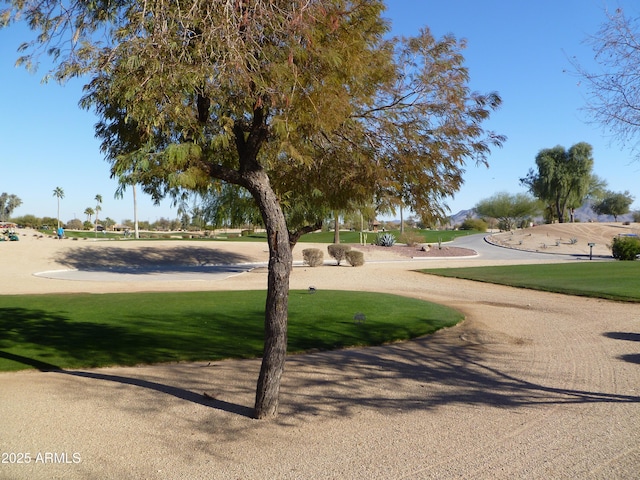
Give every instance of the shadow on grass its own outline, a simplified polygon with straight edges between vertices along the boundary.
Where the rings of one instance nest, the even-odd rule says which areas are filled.
[[[245,313],[246,322],[243,328],[238,328],[236,319],[218,313],[200,317],[201,313],[193,313],[195,320],[207,323],[210,336],[204,336],[201,329],[192,330],[180,323],[182,313],[176,316],[167,314],[160,318],[136,314],[130,329],[124,321],[122,325],[102,323],[98,321],[82,321],[72,320],[62,312],[48,312],[43,310],[14,307],[0,308],[0,349],[15,345],[20,347],[20,352],[50,358],[57,358],[68,367],[90,368],[111,365],[129,366],[133,365],[198,360],[218,360],[237,356],[238,352],[234,341],[218,342],[212,339],[224,337],[225,330],[233,328],[233,335],[253,348],[246,348],[248,358],[261,355],[263,334],[260,328],[262,315],[259,311]],[[159,321],[164,329],[162,333],[155,330]],[[119,314],[119,318],[126,319],[126,312]]]
[[[186,335],[182,338],[178,336],[133,332],[127,328],[96,323],[71,321],[64,315],[34,309],[16,308],[1,308],[0,313],[0,349],[10,344],[19,345],[25,355],[0,350],[0,359],[16,362],[46,372],[57,372],[63,374],[137,386],[173,396],[184,400],[249,417],[254,414],[251,408],[203,396],[188,390],[142,379],[62,368],[58,365],[37,359],[38,356],[54,358],[58,355],[73,364],[75,359],[79,365],[98,366],[104,364],[133,365],[141,363],[159,363],[175,360],[169,353],[178,342],[180,348],[187,349],[188,345],[194,357],[206,350],[208,339]]]
[[[116,245],[100,245],[100,249],[95,246],[72,249],[59,253],[55,261],[69,268],[85,271],[100,271],[133,273],[137,271],[146,272],[150,270],[166,272],[176,271],[181,272],[217,265],[230,265],[250,262],[249,258],[243,255],[200,246],[145,247],[136,249],[123,248]]]
[[[282,423],[308,415],[351,416],[364,408],[381,412],[422,411],[454,405],[484,405],[499,408],[512,408],[567,404],[610,403],[640,403],[640,396],[547,386],[543,380],[536,382],[510,374],[507,369],[494,366],[518,363],[518,347],[526,348],[526,344],[509,337],[463,327],[450,329],[413,341],[377,347],[326,352],[289,357],[282,388]],[[151,363],[171,360],[163,357],[162,348],[169,340],[169,335],[146,335],[138,337],[122,327],[69,321],[64,315],[35,310],[14,308],[0,310],[0,349],[8,338],[15,343],[26,342],[41,346],[55,345],[68,350],[72,357],[85,360],[102,349],[112,356],[114,363],[122,364],[136,348],[136,359],[140,359],[140,347]],[[3,352],[0,357],[25,364],[43,371],[57,370],[60,374],[134,386],[246,417],[252,416],[252,408],[206,397],[191,390],[144,379],[91,371],[59,370],[53,358],[50,363],[34,359],[39,356]],[[231,378],[223,376],[214,387],[224,389]],[[501,346],[509,342],[509,361],[504,358]],[[638,363],[638,355],[627,355],[626,361]],[[182,341],[198,342],[198,338],[186,337]],[[551,372],[550,384],[556,383]]]
[[[0,358],[1,358],[32,367],[42,372],[60,371],[63,369],[56,365],[45,362],[35,359],[3,351],[0,351]]]

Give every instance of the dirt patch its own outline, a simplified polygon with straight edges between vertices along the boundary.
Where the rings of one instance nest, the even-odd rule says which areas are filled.
[[[492,234],[489,238],[490,242],[504,247],[529,251],[549,253],[588,255],[591,251],[594,255],[603,256],[611,256],[610,246],[614,237],[620,234],[640,234],[640,224],[634,223],[627,225],[613,223],[572,223],[541,225],[511,232],[503,232]]]

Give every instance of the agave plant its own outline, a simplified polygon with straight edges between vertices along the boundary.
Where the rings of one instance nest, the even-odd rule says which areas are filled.
[[[389,233],[385,233],[383,234],[378,236],[376,240],[376,245],[385,247],[389,247],[393,246],[396,242],[395,236]]]

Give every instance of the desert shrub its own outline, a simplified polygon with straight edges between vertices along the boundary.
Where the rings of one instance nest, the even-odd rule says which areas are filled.
[[[79,219],[71,219],[73,220],[69,220],[66,224],[66,229],[77,230],[82,230],[83,228],[83,224],[81,220]]]
[[[613,257],[619,260],[635,260],[640,254],[640,238],[636,237],[615,237],[611,246]]]
[[[332,244],[327,247],[329,255],[336,260],[338,266],[340,265],[342,260],[345,259],[345,253],[351,250],[351,248],[349,245],[337,244]]]
[[[323,254],[322,250],[315,248],[311,248],[302,250],[303,258],[304,262],[310,266],[313,267],[319,266],[323,264]]]
[[[488,224],[484,220],[476,218],[466,218],[459,227],[461,231],[462,230],[474,230],[482,232],[487,232]]]
[[[385,247],[389,247],[393,246],[396,242],[396,240],[395,236],[389,233],[385,233],[383,234],[379,234],[376,239],[376,245]]]
[[[409,230],[402,234],[399,238],[400,243],[404,243],[408,246],[412,247],[420,243],[424,242],[424,237],[417,232],[413,230]]]
[[[505,220],[503,219],[498,221],[498,229],[503,232],[507,232],[512,230],[512,225],[510,220]]]
[[[633,212],[632,213],[632,217],[634,222],[639,223],[640,223],[640,211],[635,211]]]
[[[345,253],[346,259],[351,266],[360,266],[364,265],[365,261],[364,260],[364,256],[363,252],[354,250],[350,250]]]

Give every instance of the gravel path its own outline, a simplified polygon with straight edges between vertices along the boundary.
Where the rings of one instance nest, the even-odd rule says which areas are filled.
[[[525,478],[637,479],[640,463],[640,309],[635,305],[543,293],[423,275],[412,270],[419,267],[481,264],[481,258],[370,262],[359,268],[327,266],[317,268],[295,267],[291,288],[338,288],[396,293],[439,302],[457,308],[466,315],[465,323],[414,341],[372,348],[290,356],[282,385],[280,417],[267,423],[249,417],[260,362],[256,360],[193,363],[59,372],[30,371],[0,374],[0,479],[334,479],[445,478],[502,479]],[[76,257],[77,244],[45,240],[6,247],[30,253],[22,268],[7,263],[14,280],[2,279],[4,291],[96,291],[265,288],[267,274],[263,268],[215,282],[78,282],[32,277],[32,272],[69,266],[61,261]],[[264,250],[244,244],[236,254],[251,262],[264,260]],[[30,454],[30,463],[15,463],[20,455]],[[105,248],[83,244],[82,248]]]

